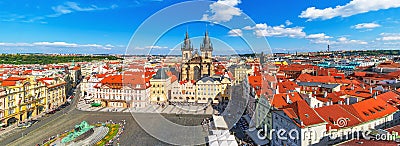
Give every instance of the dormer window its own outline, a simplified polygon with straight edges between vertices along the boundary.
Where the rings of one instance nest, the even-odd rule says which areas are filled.
[[[379,112],[381,111],[381,110],[375,107],[374,108],[375,110]]]
[[[369,109],[369,113],[370,111],[373,115],[375,112],[373,110]]]

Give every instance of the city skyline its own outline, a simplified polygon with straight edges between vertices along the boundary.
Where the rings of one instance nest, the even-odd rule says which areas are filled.
[[[238,36],[245,36],[257,38],[266,37],[270,46],[264,46],[271,48],[273,52],[292,52],[322,51],[327,49],[329,43],[332,50],[400,49],[396,46],[400,43],[400,31],[393,29],[400,25],[400,16],[395,15],[400,11],[400,2],[386,0],[378,1],[353,0],[347,1],[315,1],[311,2],[303,1],[290,1],[290,5],[283,1],[277,2],[258,1],[218,0],[207,6],[208,11],[202,12],[202,15],[196,16],[200,20],[205,20],[217,23],[226,23],[235,19],[243,17],[247,14],[256,23],[252,25],[235,26],[235,28],[224,28],[211,30],[217,25],[211,25],[207,27],[203,24],[192,26],[183,25],[168,33],[168,41],[157,44],[137,44],[143,48],[160,48],[168,51],[175,48],[182,40],[187,27],[192,37],[201,36],[207,28],[210,29],[210,35],[232,46],[239,50],[245,48],[235,43]],[[139,0],[137,1],[117,1],[97,2],[75,1],[49,1],[36,4],[32,2],[14,3],[7,1],[0,2],[0,6],[4,11],[0,13],[1,28],[10,28],[1,30],[0,39],[0,46],[4,53],[67,53],[90,54],[124,54],[131,37],[141,23],[154,13],[170,5],[177,4],[183,1],[157,0]],[[226,8],[224,3],[232,7]]]

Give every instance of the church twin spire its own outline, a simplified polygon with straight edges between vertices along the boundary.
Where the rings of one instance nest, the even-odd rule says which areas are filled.
[[[203,39],[203,41],[201,45],[200,44],[200,49],[202,52],[205,51],[212,51],[213,49],[213,47],[208,34],[208,32],[206,29],[205,35]],[[188,31],[186,31],[184,42],[182,46],[181,45],[181,50],[184,51],[184,50],[187,51],[193,51],[193,46],[189,37]],[[195,53],[197,53],[197,49],[196,48]]]
[[[191,41],[190,40],[188,31],[186,31],[185,38],[183,43],[181,47],[182,55],[184,61],[186,61],[194,57],[200,56],[198,49],[193,49],[193,45]],[[206,31],[204,35],[203,41],[200,46],[201,56],[204,58],[211,58],[213,49],[210,39],[210,38],[208,35],[208,31]]]

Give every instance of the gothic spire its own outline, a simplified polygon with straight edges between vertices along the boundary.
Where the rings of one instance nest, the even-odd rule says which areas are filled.
[[[184,42],[183,46],[180,48],[183,50],[193,50],[193,48],[191,44],[191,42],[189,38],[188,31],[186,31]]]
[[[208,30],[206,30],[202,45],[201,46],[201,50],[211,50],[212,52],[213,47],[212,49],[212,45],[209,37]]]

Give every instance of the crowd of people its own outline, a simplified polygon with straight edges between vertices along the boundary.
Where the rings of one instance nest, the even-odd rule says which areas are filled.
[[[211,123],[212,119],[210,118],[207,118],[203,119],[203,121],[201,123],[203,130],[204,131],[209,131],[212,127],[211,128]]]

